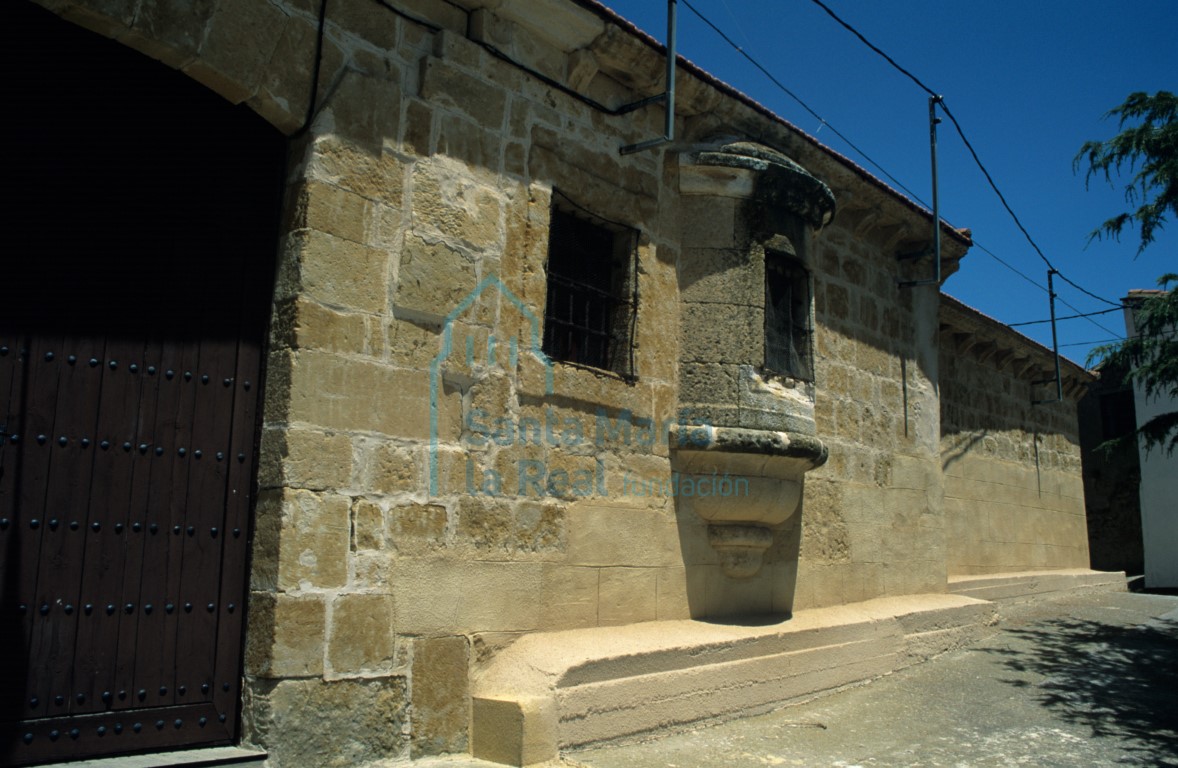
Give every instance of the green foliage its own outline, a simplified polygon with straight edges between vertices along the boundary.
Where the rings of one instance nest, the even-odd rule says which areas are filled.
[[[1178,288],[1178,274],[1166,274],[1157,280],[1162,292],[1143,297],[1135,307],[1134,318],[1137,334],[1117,344],[1099,347],[1093,350],[1089,357],[1089,364],[1096,359],[1104,360],[1104,368],[1126,370],[1125,382],[1140,385],[1148,398],[1167,397],[1178,402],[1178,290],[1170,289],[1171,282]],[[1154,417],[1139,428],[1136,434],[1148,450],[1160,446],[1170,456],[1178,446],[1178,412],[1167,412]]]
[[[1118,134],[1107,140],[1085,142],[1073,162],[1075,170],[1087,163],[1086,184],[1090,183],[1092,175],[1102,176],[1112,185],[1114,173],[1120,175],[1124,169],[1133,174],[1125,188],[1125,201],[1137,209],[1123,212],[1107,220],[1090,234],[1090,240],[1107,236],[1118,239],[1126,226],[1134,225],[1140,232],[1138,255],[1149,246],[1169,215],[1178,215],[1178,98],[1171,92],[1160,91],[1152,96],[1144,92],[1132,93],[1124,103],[1104,115],[1119,117]]]
[[[1137,208],[1110,218],[1090,234],[1090,240],[1108,236],[1118,240],[1125,227],[1134,224],[1141,235],[1137,255],[1149,246],[1170,215],[1178,216],[1178,96],[1161,90],[1152,96],[1144,92],[1133,93],[1120,105],[1105,115],[1119,118],[1119,133],[1108,140],[1085,142],[1073,162],[1077,170],[1087,162],[1086,185],[1094,175],[1102,175],[1112,185],[1114,174],[1132,173],[1125,188],[1126,203]],[[1126,381],[1140,386],[1148,398],[1168,397],[1178,403],[1178,286],[1170,290],[1170,283],[1178,283],[1178,273],[1159,277],[1160,292],[1142,297],[1134,306],[1136,335],[1117,344],[1094,349],[1088,360],[1105,358],[1109,368],[1127,370]],[[1169,456],[1178,446],[1178,411],[1159,414],[1135,432],[1147,450],[1161,446]]]

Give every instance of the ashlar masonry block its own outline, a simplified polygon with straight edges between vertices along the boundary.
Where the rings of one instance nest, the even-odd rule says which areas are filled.
[[[408,757],[407,725],[409,697],[405,678],[399,675],[381,678],[328,681],[318,680],[283,680],[271,685],[251,685],[247,695],[246,710],[249,716],[245,724],[249,740],[274,750],[268,762],[278,768],[294,768],[311,765],[327,768],[350,768],[375,761]]]
[[[413,738],[411,750],[414,756],[461,752],[467,749],[470,699],[469,688],[470,650],[467,638],[462,636],[416,638],[413,642],[413,657],[411,678]]]
[[[352,442],[346,435],[292,427],[267,429],[263,432],[259,476],[259,483],[264,487],[285,486],[317,490],[345,488],[351,483],[353,463]]]
[[[558,743],[558,717],[555,704],[550,697],[542,697],[502,699],[475,697],[472,702],[474,730],[471,735],[471,750],[474,757],[492,762],[516,766],[525,766],[549,760],[553,757],[553,745]]]
[[[390,594],[340,594],[332,603],[330,631],[327,655],[331,673],[336,676],[347,676],[389,671],[394,667],[395,645],[393,598]]]
[[[383,312],[387,306],[388,252],[314,230],[305,230],[292,234],[289,239],[279,280],[279,292],[290,294],[301,293],[328,306],[376,313]]]
[[[430,437],[430,380],[428,371],[410,371],[371,361],[353,359],[312,351],[303,351],[293,356],[290,377],[289,421],[316,425],[327,429],[425,439]],[[439,385],[437,394],[439,440],[453,439],[460,430],[460,413],[457,393],[448,391]]]
[[[283,594],[257,593],[251,594],[249,610],[249,630],[245,652],[246,674],[264,678],[276,678],[318,676],[323,673],[324,652],[326,632],[326,604],[320,595],[291,596]]]

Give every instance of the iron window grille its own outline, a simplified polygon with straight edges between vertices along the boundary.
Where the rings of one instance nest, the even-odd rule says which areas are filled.
[[[575,205],[565,195],[554,191],[550,223],[547,269],[547,292],[542,349],[552,359],[609,371],[632,379],[634,374],[632,338],[636,314],[636,257],[637,230],[602,219]]]
[[[806,381],[813,381],[810,275],[802,266],[784,254],[767,251],[765,255],[765,368],[770,372]]]

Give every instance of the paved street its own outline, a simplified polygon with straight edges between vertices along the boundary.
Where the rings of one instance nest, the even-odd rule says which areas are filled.
[[[628,745],[603,747],[566,754],[567,764],[592,768],[761,768],[765,766],[1032,766],[1178,765],[1178,597],[1127,593],[1096,593],[1001,608],[1004,629],[982,643],[876,681],[763,715]]]

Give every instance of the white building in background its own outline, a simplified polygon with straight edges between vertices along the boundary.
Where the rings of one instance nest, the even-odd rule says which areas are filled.
[[[1165,451],[1157,448],[1148,452],[1139,445],[1141,475],[1140,496],[1144,550],[1145,583],[1148,588],[1178,588],[1178,455],[1166,455]],[[1178,401],[1164,396],[1147,398],[1142,386],[1135,382],[1134,399],[1137,428],[1156,416],[1178,408]],[[1126,308],[1124,313],[1127,336],[1136,335],[1134,310],[1145,297],[1161,294],[1160,290],[1131,290],[1125,300]]]

